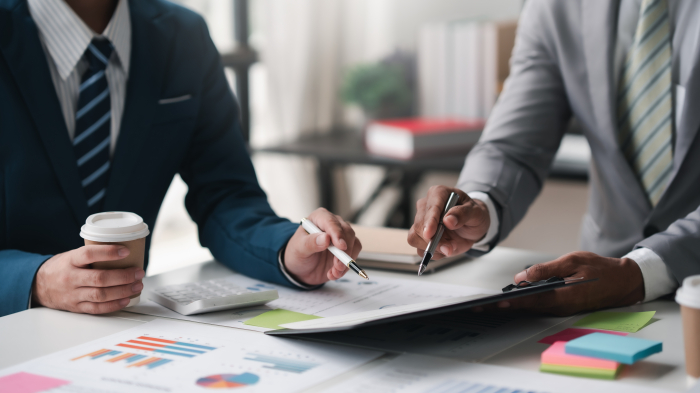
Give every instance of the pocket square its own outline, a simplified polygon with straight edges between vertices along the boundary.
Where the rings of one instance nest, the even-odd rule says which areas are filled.
[[[158,102],[158,104],[162,105],[166,104],[170,104],[179,102],[191,99],[192,95],[191,94],[187,94],[182,96],[170,98],[160,99]]]

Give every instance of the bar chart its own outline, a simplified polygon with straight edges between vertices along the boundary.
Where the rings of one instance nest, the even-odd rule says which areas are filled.
[[[320,365],[314,362],[295,359],[290,359],[274,356],[261,354],[250,353],[243,359],[257,362],[266,363],[263,367],[264,368],[282,371],[299,374],[303,373],[312,369]]]
[[[215,347],[207,346],[152,337],[146,336],[141,336],[136,339],[129,340],[125,343],[116,344],[120,347],[143,350],[172,355],[190,358],[218,349]]]
[[[135,367],[144,367],[151,369],[158,367],[171,362],[173,360],[156,357],[149,357],[145,355],[130,353],[122,353],[121,351],[105,349],[103,349],[71,359],[71,361],[76,361],[85,358],[89,358],[92,360],[102,359],[108,363],[120,363],[120,362],[130,368]]]
[[[142,335],[132,339],[125,340],[115,345],[119,349],[102,349],[82,355],[70,360],[77,361],[81,359],[99,360],[108,363],[121,365],[127,368],[136,368],[153,369],[164,365],[173,362],[175,359],[163,358],[164,355],[175,358],[192,358],[212,351],[217,349],[216,347],[192,343]],[[147,351],[147,354],[141,353],[137,351]]]

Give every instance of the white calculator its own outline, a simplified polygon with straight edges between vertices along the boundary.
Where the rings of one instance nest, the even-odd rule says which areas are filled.
[[[166,307],[183,315],[191,315],[237,308],[241,308],[265,304],[278,298],[278,291],[265,284],[254,284],[248,287],[240,287],[226,278],[198,282],[160,287],[150,291],[149,295],[150,299]]]

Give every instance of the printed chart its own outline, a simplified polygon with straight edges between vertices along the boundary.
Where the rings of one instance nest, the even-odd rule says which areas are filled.
[[[123,332],[0,371],[0,378],[26,379],[30,373],[37,382],[52,381],[64,383],[54,391],[67,393],[98,391],[106,393],[121,392],[202,392],[206,389],[230,389],[248,392],[293,391],[302,390],[354,368],[384,354],[381,352],[275,338],[254,332],[169,320],[155,320]]]

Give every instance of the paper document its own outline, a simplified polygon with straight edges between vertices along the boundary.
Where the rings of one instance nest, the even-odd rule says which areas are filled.
[[[553,375],[497,366],[461,362],[447,359],[415,355],[402,355],[384,364],[328,388],[324,391],[330,393],[455,393],[459,392],[478,393],[544,393],[580,393],[603,392],[628,393],[661,393],[670,391],[628,384],[618,381],[601,381]]]
[[[67,383],[56,387],[52,392],[201,392],[207,389],[243,388],[247,392],[295,392],[309,387],[348,371],[382,355],[382,352],[277,338],[247,331],[165,320],[155,320],[137,327],[15,366],[0,371],[0,381],[9,375],[11,380],[17,379],[16,375],[33,375],[31,383],[37,384],[39,380],[60,380]]]
[[[485,297],[490,295],[484,294],[478,294],[474,295],[458,297],[393,307],[350,314],[346,315],[288,323],[279,326],[289,329],[316,329],[358,325],[364,323],[400,315],[443,307],[470,301]]]
[[[326,283],[322,288],[311,291],[304,291],[258,281],[239,274],[234,274],[226,278],[239,287],[249,288],[276,289],[280,298],[262,306],[189,316],[182,315],[150,301],[142,299],[141,304],[124,310],[131,312],[199,322],[258,331],[273,330],[265,327],[246,325],[245,321],[273,309],[280,309],[327,318],[369,311],[389,309],[408,305],[482,294],[494,294],[498,291],[472,287],[413,280],[383,278],[379,280],[366,280],[349,274],[339,280]]]

